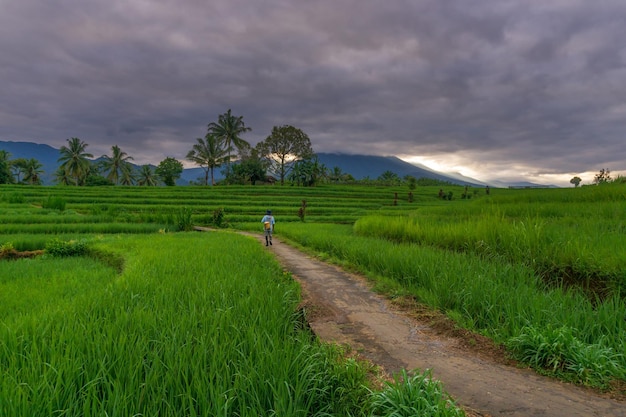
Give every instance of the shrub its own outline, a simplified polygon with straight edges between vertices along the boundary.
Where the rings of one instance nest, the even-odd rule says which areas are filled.
[[[224,227],[224,210],[223,208],[219,208],[215,210],[214,209],[212,216],[212,222],[215,227]]]
[[[62,257],[77,256],[81,256],[87,254],[87,243],[83,240],[74,240],[64,241],[57,238],[47,241],[45,248],[46,252],[53,256]]]
[[[176,226],[178,231],[189,231],[193,229],[192,214],[192,210],[187,207],[181,207],[176,214]]]

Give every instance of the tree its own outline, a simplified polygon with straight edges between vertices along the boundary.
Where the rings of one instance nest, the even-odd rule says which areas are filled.
[[[183,164],[179,161],[172,157],[168,157],[160,162],[155,171],[156,175],[161,179],[166,186],[174,186],[177,180],[182,173],[183,169]]]
[[[123,152],[116,144],[111,148],[113,156],[103,155],[101,164],[105,173],[108,173],[106,178],[116,185],[120,182],[120,178],[124,177],[126,181],[130,178],[132,178],[132,165],[128,162],[134,159],[125,152]]]
[[[299,129],[289,125],[284,125],[279,127],[274,126],[270,135],[265,140],[257,145],[260,155],[268,160],[270,164],[270,170],[278,175],[280,180],[282,186],[285,179],[294,168],[297,161],[310,159],[314,155],[308,135]]]
[[[574,185],[576,187],[578,187],[581,181],[582,181],[580,177],[576,176],[570,180],[570,183]]]
[[[227,174],[230,170],[230,165],[232,156],[232,152],[235,148],[239,154],[244,149],[250,148],[250,144],[240,137],[241,134],[251,130],[251,128],[245,126],[243,120],[243,116],[233,116],[230,108],[226,113],[219,115],[217,122],[212,122],[208,124],[208,133],[213,135],[222,141],[227,153],[227,157],[226,161],[227,165]]]
[[[208,133],[203,140],[201,137],[196,139],[197,143],[193,145],[192,149],[187,154],[186,159],[201,167],[205,172],[204,185],[208,185],[208,178],[210,173],[211,180],[211,184],[215,186],[214,175],[214,168],[218,167],[228,160],[227,150],[224,146],[224,142],[214,134]]]
[[[154,171],[151,166],[147,165],[142,165],[138,175],[137,184],[141,186],[154,186],[158,185],[158,179]]]
[[[290,172],[289,177],[290,180],[297,185],[310,186],[315,186],[326,173],[326,167],[318,161],[317,157],[313,157],[311,158],[297,161],[293,164],[293,168]]]
[[[58,184],[63,185],[69,185],[72,183],[72,179],[69,175],[67,170],[62,167],[58,167],[57,171],[55,173],[55,180]]]
[[[0,150],[0,184],[8,184],[13,183],[13,176],[11,172],[10,153],[5,150]]]
[[[227,175],[227,181],[254,185],[258,181],[266,180],[266,164],[259,157],[256,149],[252,149],[250,154],[245,153],[239,163],[232,166],[231,174],[229,178]]]
[[[134,169],[132,164],[128,162],[124,162],[121,169],[121,175],[119,179],[120,186],[121,185],[129,186],[134,184],[135,180],[135,174]]]
[[[23,169],[24,178],[23,179],[24,183],[27,183],[33,185],[41,185],[41,175],[44,171],[41,169],[43,165],[36,159],[31,158],[27,160],[26,159]]]
[[[19,184],[20,182],[21,184],[21,176],[24,172],[27,164],[27,160],[24,158],[18,158],[13,160],[9,161],[9,166],[11,169],[12,173],[14,177],[14,182]]]
[[[412,191],[416,189],[417,185],[417,180],[414,176],[408,175],[407,174],[404,178],[404,179],[407,183],[410,190]]]
[[[72,181],[74,185],[83,185],[91,168],[89,158],[93,158],[93,155],[85,151],[88,144],[87,144],[78,138],[67,139],[68,146],[62,146],[60,149],[60,156],[58,160],[61,164],[60,168],[66,171],[65,175],[67,175]]]
[[[601,169],[599,173],[594,176],[594,178],[593,183],[598,185],[608,183],[612,181],[612,178],[611,178],[609,169],[605,168]]]
[[[395,173],[391,171],[388,170],[384,172],[378,177],[378,181],[382,182],[383,184],[390,185],[398,184],[401,180],[399,176]]]

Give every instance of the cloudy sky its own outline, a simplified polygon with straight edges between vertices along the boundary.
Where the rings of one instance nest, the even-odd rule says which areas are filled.
[[[587,184],[602,167],[626,175],[626,2],[622,0],[388,0],[0,0],[0,140],[29,141],[60,147],[75,136],[89,144],[87,150],[97,156],[110,153],[111,146],[118,145],[139,163],[157,163],[168,155],[182,160],[197,138],[205,136],[207,124],[229,109],[253,129],[243,137],[253,145],[267,137],[273,126],[290,124],[307,132],[315,151],[397,156],[443,171],[455,171],[482,180],[523,180],[569,186],[569,179],[579,175]]]

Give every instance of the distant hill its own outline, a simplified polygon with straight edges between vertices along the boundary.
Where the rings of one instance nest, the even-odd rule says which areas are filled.
[[[449,182],[453,184],[476,186],[484,186],[488,184],[459,174],[445,174],[437,172],[426,167],[411,164],[393,156],[356,155],[335,153],[317,153],[319,161],[331,170],[335,167],[339,167],[343,173],[347,173],[360,180],[366,178],[375,179],[388,170],[402,177],[410,175],[416,178],[429,178]],[[54,174],[58,168],[59,150],[48,145],[29,142],[0,141],[0,149],[10,153],[11,159],[22,158],[28,159],[35,158],[42,163],[44,172],[42,179],[45,185],[54,185]],[[204,176],[204,171],[200,168],[188,168],[182,173],[177,185],[187,185],[196,181]],[[490,182],[489,185],[500,187],[515,186],[537,186],[539,185],[525,182],[510,184],[498,182]],[[222,178],[221,169],[217,169],[215,173],[217,181]]]
[[[10,159],[16,159],[20,158],[29,159],[33,158],[38,160],[43,166],[42,168],[44,172],[42,176],[43,185],[52,185],[54,182],[54,174],[58,168],[59,150],[48,145],[29,142],[0,141],[0,150],[6,150],[10,155]]]
[[[420,167],[404,161],[394,156],[384,156],[356,155],[332,153],[318,153],[317,155],[320,162],[331,170],[335,167],[339,167],[342,172],[350,174],[356,179],[362,179],[367,177],[371,179],[377,179],[383,172],[390,171],[402,177],[410,175],[416,178],[426,178],[439,180],[461,185],[484,186],[485,184],[473,178],[464,177],[459,174],[453,176],[436,172],[425,167]]]

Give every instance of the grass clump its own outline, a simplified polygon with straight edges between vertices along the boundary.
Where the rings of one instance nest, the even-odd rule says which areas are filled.
[[[445,392],[440,382],[433,380],[431,370],[411,376],[410,377],[404,369],[401,374],[396,376],[393,382],[388,382],[383,390],[379,392],[373,392],[370,400],[371,412],[370,417],[381,417],[385,416],[402,417],[461,417],[466,416],[462,409],[458,408]]]
[[[64,211],[66,207],[66,200],[60,197],[51,196],[47,196],[49,197],[43,201],[42,204],[42,208],[49,209],[57,210],[60,211]]]
[[[624,353],[619,354],[613,349],[604,345],[600,339],[599,343],[586,344],[575,336],[573,329],[567,326],[555,328],[538,329],[531,326],[526,326],[519,335],[508,340],[507,347],[514,353],[516,357],[539,371],[548,370],[552,373],[560,375],[566,379],[589,386],[607,387],[613,378],[617,376],[625,377],[625,371],[620,363]]]

